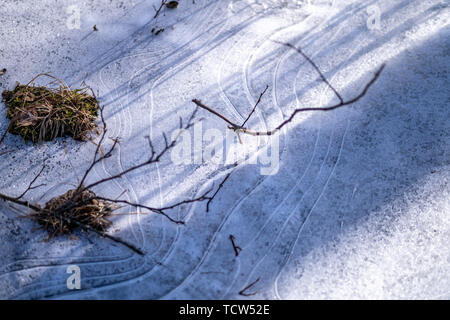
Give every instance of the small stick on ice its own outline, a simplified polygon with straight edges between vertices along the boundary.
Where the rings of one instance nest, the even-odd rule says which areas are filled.
[[[230,234],[229,237],[230,240],[232,244],[234,252],[235,252],[235,253],[236,258],[239,254],[241,250],[242,252],[242,248],[236,245],[235,241],[235,237],[234,236]]]
[[[153,6],[154,10],[156,11],[154,17],[152,18],[156,19],[159,15],[164,6],[168,3],[167,2],[166,0],[162,0],[159,8],[157,10],[156,7]]]
[[[233,172],[235,170],[233,169],[232,171],[228,173],[219,185],[214,194],[213,195],[208,197],[208,200],[206,206],[206,211],[209,212],[209,208],[210,204],[214,198],[215,198],[218,193],[222,188],[224,184],[228,179]],[[233,164],[234,169],[239,164],[237,162]]]
[[[246,291],[252,287],[258,282],[259,282],[260,278],[257,279],[253,282],[251,283],[239,292],[239,295],[246,296],[251,296],[257,294],[257,292],[247,293]]]

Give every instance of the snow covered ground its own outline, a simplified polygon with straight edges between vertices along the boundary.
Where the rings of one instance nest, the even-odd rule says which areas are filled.
[[[0,202],[0,298],[15,299],[43,298],[180,299],[379,299],[450,299],[450,103],[449,74],[450,54],[449,1],[429,0],[379,1],[181,0],[178,9],[164,10],[155,20],[152,5],[159,5],[159,0],[12,1],[0,0],[0,67],[9,70],[0,79],[0,90],[13,88],[16,81],[26,83],[38,73],[49,72],[71,84],[88,74],[86,82],[94,88],[105,109],[110,137],[122,137],[118,152],[98,167],[91,179],[108,176],[132,165],[148,155],[147,134],[161,148],[163,131],[171,135],[181,116],[185,118],[194,110],[193,98],[197,98],[239,123],[243,121],[267,84],[269,89],[248,125],[264,131],[275,127],[298,106],[327,106],[338,101],[300,54],[275,42],[286,41],[304,49],[346,99],[354,97],[384,61],[388,65],[366,96],[355,104],[329,113],[302,113],[266,145],[280,147],[256,163],[243,163],[234,171],[207,211],[203,202],[176,209],[170,214],[188,222],[181,227],[156,214],[117,216],[110,233],[130,241],[147,252],[144,257],[95,234],[60,237],[45,243],[46,234],[28,219],[17,219],[24,209]],[[0,157],[0,192],[18,196],[39,170],[44,157],[50,158],[41,182],[47,185],[30,193],[27,199],[41,203],[70,189],[90,162],[95,145],[62,139],[40,145],[24,144],[19,137],[8,134],[0,151],[15,150]],[[196,158],[177,165],[168,154],[158,166],[147,167],[94,191],[112,197],[124,194],[124,199],[156,206],[195,196],[223,179],[231,167],[222,161],[202,161]],[[223,121],[202,110],[203,121],[191,130],[193,153],[204,150],[209,143],[203,134],[217,128],[224,138],[230,133]],[[81,290],[67,289],[68,266],[79,265],[81,272]],[[2,133],[8,124],[2,103],[0,121]],[[247,298],[238,292],[257,280]],[[229,236],[243,249],[236,258]],[[245,135],[243,148],[255,138]],[[273,166],[273,175],[261,170]],[[155,36],[153,28],[165,30]]]

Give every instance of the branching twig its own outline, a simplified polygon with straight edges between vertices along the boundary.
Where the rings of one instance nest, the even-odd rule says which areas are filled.
[[[240,132],[254,136],[265,135],[271,136],[290,122],[291,122],[296,115],[301,112],[312,111],[330,111],[340,107],[352,104],[362,98],[367,92],[369,88],[373,85],[380,75],[385,66],[385,63],[379,68],[372,78],[358,95],[351,99],[346,101],[342,98],[341,94],[334,88],[317,66],[302,50],[289,43],[285,43],[277,42],[295,50],[305,58],[314,68],[318,73],[323,82],[331,89],[339,100],[339,103],[329,107],[321,108],[299,108],[294,110],[289,117],[280,124],[275,129],[265,132],[253,131],[244,127],[254,113],[263,96],[267,90],[268,86],[263,90],[253,108],[241,126],[235,123],[219,112],[201,102],[200,100],[196,99],[191,100],[198,106],[217,116],[229,124],[228,128],[236,132],[241,143],[242,143],[239,134]],[[206,210],[209,213],[209,206],[212,201],[230,176],[232,172],[229,172],[225,177],[214,194],[208,199]]]
[[[219,185],[215,192],[212,196],[208,197],[208,200],[206,206],[206,211],[209,212],[209,206],[211,202],[216,196],[232,173],[233,173],[234,169],[232,171],[228,173]],[[233,167],[235,167],[239,164],[237,162],[233,164]]]
[[[153,5],[154,10],[156,11],[154,16],[153,19],[156,19],[160,13],[160,12],[166,4],[167,2],[167,0],[162,0],[161,3],[160,7],[157,10]]]
[[[106,124],[103,117],[103,113],[101,111],[101,117],[103,124],[104,130],[96,149],[93,160],[91,164],[86,171],[76,190],[71,199],[59,208],[57,214],[69,211],[81,205],[84,205],[95,199],[108,201],[112,203],[122,203],[147,209],[167,217],[169,220],[178,224],[183,224],[183,222],[173,219],[163,211],[174,208],[183,204],[198,201],[202,201],[208,199],[206,194],[201,196],[197,199],[186,200],[164,208],[154,208],[139,204],[129,202],[125,200],[110,199],[97,196],[90,198],[88,198],[81,202],[74,200],[78,195],[108,181],[114,180],[120,178],[126,174],[148,165],[158,162],[162,156],[175,146],[176,143],[181,134],[181,130],[177,136],[169,143],[166,137],[163,133],[165,144],[164,148],[158,153],[156,151],[150,139],[148,138],[150,150],[151,153],[149,158],[145,161],[122,171],[112,176],[96,181],[85,186],[84,183],[89,173],[94,167],[98,163],[104,159],[109,158],[118,142],[116,138],[111,148],[105,153],[101,157],[97,158],[106,134]],[[180,129],[184,129],[186,130],[193,126],[195,117],[198,109],[196,108],[188,120],[187,124],[183,125],[182,119],[180,117]]]
[[[78,218],[77,212],[83,212],[83,210],[99,208],[98,216],[93,217],[100,219],[105,216],[104,205],[108,206],[110,211],[113,204],[124,204],[149,210],[149,211],[163,215],[171,221],[178,224],[184,224],[184,221],[173,219],[165,212],[185,204],[208,200],[211,198],[207,195],[212,191],[212,188],[195,198],[181,201],[174,204],[159,208],[154,208],[137,203],[133,203],[125,200],[113,199],[96,195],[91,189],[108,181],[117,179],[126,174],[148,165],[156,163],[160,161],[161,157],[174,147],[181,134],[182,130],[173,140],[169,141],[164,133],[164,146],[161,151],[157,152],[154,147],[151,140],[147,136],[150,150],[150,155],[148,159],[136,165],[122,171],[112,176],[87,184],[86,182],[93,168],[102,161],[112,156],[113,152],[119,143],[118,139],[112,139],[113,143],[105,153],[102,149],[108,131],[102,108],[100,108],[100,116],[103,127],[103,131],[95,150],[93,159],[91,163],[84,173],[76,189],[72,190],[61,196],[53,198],[51,207],[48,202],[45,208],[41,208],[38,204],[32,204],[27,201],[21,200],[29,190],[37,188],[34,184],[42,173],[45,167],[45,161],[42,169],[31,182],[26,190],[18,197],[13,197],[0,193],[0,199],[27,207],[33,211],[28,216],[44,222],[54,223],[59,227],[52,233],[64,233],[65,229],[71,230],[74,225],[88,231],[92,231],[104,237],[126,246],[138,254],[143,255],[142,251],[132,244],[106,233],[106,228],[103,229],[104,224],[99,227],[95,225],[92,226]],[[179,129],[188,129],[194,125],[194,121],[198,108],[196,108],[189,118],[186,124],[182,124],[184,119],[180,118]],[[107,226],[109,221],[105,221]]]
[[[291,44],[287,43],[280,43],[294,49],[306,59],[314,68],[319,74],[321,78],[334,93],[339,100],[339,103],[328,107],[320,108],[315,107],[299,108],[294,110],[288,118],[272,130],[264,132],[254,131],[244,127],[244,125],[248,120],[247,118],[243,125],[239,125],[230,120],[212,108],[204,104],[198,99],[191,100],[198,106],[219,117],[229,124],[228,128],[234,131],[238,134],[243,133],[255,136],[265,135],[269,136],[274,134],[290,122],[291,122],[298,113],[310,111],[330,111],[344,106],[353,104],[362,98],[379,77],[385,66],[385,63],[378,69],[370,81],[366,84],[361,92],[350,100],[344,100],[337,90],[333,87],[323,74],[318,67],[309,57],[304,54],[302,50],[297,48]],[[258,104],[265,90],[264,90],[257,102]],[[248,118],[252,115],[256,106],[255,106]]]
[[[246,296],[251,296],[257,294],[257,292],[249,293],[245,292],[252,287],[258,282],[259,282],[260,278],[259,278],[257,279],[253,282],[251,283],[239,292],[239,295]]]
[[[229,237],[230,240],[232,244],[234,252],[235,252],[235,253],[236,258],[239,254],[241,250],[242,252],[242,248],[236,245],[235,241],[235,237],[234,236],[230,234]]]
[[[174,219],[168,215],[165,211],[178,207],[184,204],[188,204],[191,203],[204,201],[211,198],[207,196],[211,191],[213,189],[210,189],[198,197],[186,200],[184,200],[168,206],[160,208],[151,207],[137,203],[133,203],[126,200],[111,199],[99,196],[95,196],[95,199],[102,200],[117,204],[120,203],[125,204],[136,207],[146,209],[152,212],[160,214],[164,216],[172,222],[178,224],[185,224],[184,220],[178,220]],[[140,214],[146,214],[145,213],[138,213]]]
[[[76,220],[61,214],[59,215],[60,219],[72,224],[75,224],[81,228],[85,230],[94,232],[101,236],[109,239],[113,241],[121,244],[127,247],[140,255],[144,255],[143,251],[137,248],[132,244],[124,240],[114,236],[110,235],[103,231],[95,229],[88,225]],[[5,201],[14,203],[28,208],[35,211],[29,215],[30,217],[34,214],[40,213],[42,209],[40,206],[29,203],[31,202],[21,200],[16,197],[11,197],[7,195],[0,193],[0,199]]]
[[[0,193],[0,199],[3,199],[1,200],[10,202],[29,208],[35,211],[38,211],[42,209],[37,205],[35,205],[27,201],[21,200],[16,197],[11,197],[7,195]]]
[[[31,190],[34,189],[38,188],[45,185],[46,184],[42,184],[35,186],[33,186],[33,185],[40,176],[46,167],[46,163],[45,165],[46,160],[44,158],[43,164],[41,169],[38,173],[30,183],[26,190],[20,195],[17,197],[15,198],[18,200],[22,198],[27,193]]]
[[[4,139],[5,139],[6,136],[10,127],[10,126],[9,124],[5,131],[0,138],[0,144],[2,144]]]
[[[165,207],[159,208],[160,211],[163,211],[175,208],[185,204],[187,204],[195,202],[200,202],[209,199],[209,198],[207,195],[212,191],[212,187],[209,189],[201,195],[199,197],[182,201]]]
[[[87,231],[91,231],[101,236],[109,239],[113,241],[121,244],[127,247],[140,255],[144,255],[144,252],[140,249],[138,248],[134,245],[120,238],[113,236],[109,234],[104,231],[98,230],[94,228],[87,224],[81,222],[75,219],[61,215],[60,216],[61,219],[67,221],[68,223],[72,223]]]
[[[229,124],[234,127],[239,127],[239,126],[227,118],[223,115],[216,111],[212,108],[202,103],[201,101],[197,99],[193,99],[192,102],[194,102],[197,106],[202,108],[214,114],[222,119]]]

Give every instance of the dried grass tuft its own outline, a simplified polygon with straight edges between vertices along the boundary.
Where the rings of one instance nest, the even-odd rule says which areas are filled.
[[[8,132],[19,135],[25,140],[29,140],[33,142],[49,141],[61,136],[70,136],[77,140],[84,141],[88,139],[90,133],[97,128],[95,121],[98,115],[99,106],[97,100],[94,95],[89,93],[90,88],[88,87],[73,90],[59,79],[47,74],[40,74],[26,85],[18,84],[12,92],[7,90],[2,93],[3,100],[5,101],[7,109],[7,116],[10,120],[10,124],[8,128]],[[34,86],[34,81],[38,78],[44,76],[53,79],[47,86]]]
[[[108,218],[116,206],[111,202],[95,199],[96,196],[94,192],[87,190],[79,193],[74,189],[68,191],[64,194],[56,197],[48,201],[43,209],[32,213],[30,217],[38,222],[49,233],[49,239],[55,236],[67,234],[72,234],[73,231],[81,226],[86,226],[104,233],[112,223]],[[69,207],[69,210],[60,210],[65,207]]]

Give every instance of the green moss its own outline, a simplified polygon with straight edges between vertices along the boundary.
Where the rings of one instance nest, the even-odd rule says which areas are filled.
[[[99,107],[98,102],[95,97],[88,93],[87,89],[78,89],[72,90],[66,86],[61,86],[57,88],[51,88],[40,86],[22,85],[18,84],[14,90],[10,91],[3,91],[2,97],[6,104],[6,113],[7,117],[10,121],[8,132],[19,135],[25,140],[34,142],[49,141],[62,136],[70,136],[76,140],[80,140],[85,141],[92,130],[96,129],[95,119],[97,118]]]

